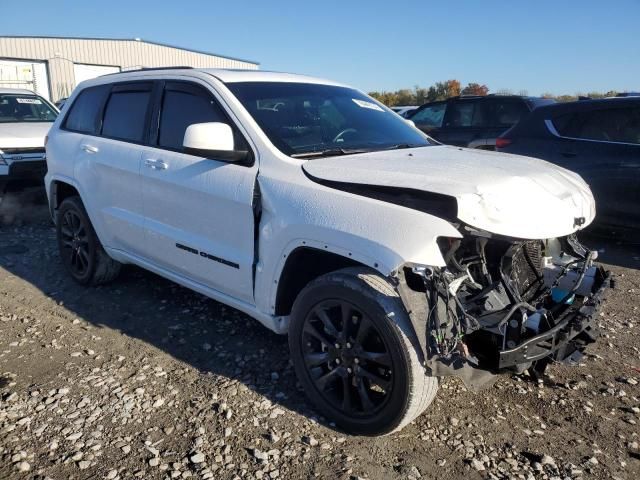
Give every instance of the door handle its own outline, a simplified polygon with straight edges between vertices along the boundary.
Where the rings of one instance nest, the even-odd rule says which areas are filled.
[[[153,159],[146,159],[144,163],[148,167],[157,170],[164,170],[168,169],[168,164],[165,162],[161,160]]]
[[[96,147],[88,144],[84,144],[81,146],[84,151],[88,153],[93,154],[97,153],[100,150]]]

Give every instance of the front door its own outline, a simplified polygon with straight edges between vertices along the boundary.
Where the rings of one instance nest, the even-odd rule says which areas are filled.
[[[146,218],[145,256],[155,264],[203,285],[253,304],[254,218],[253,203],[254,187],[257,174],[257,165],[242,165],[183,153],[182,148],[186,128],[193,123],[222,122],[230,124],[236,133],[236,143],[245,141],[207,86],[195,83],[176,81],[164,83],[156,114],[157,130],[152,133],[151,147],[146,148],[142,157],[142,180],[143,206]]]
[[[440,131],[446,111],[447,105],[446,100],[441,102],[435,102],[420,108],[411,114],[409,118],[416,126],[418,128],[436,140],[441,141],[439,137]]]

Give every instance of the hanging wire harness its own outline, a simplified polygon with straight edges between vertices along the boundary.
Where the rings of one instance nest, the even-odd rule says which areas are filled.
[[[594,263],[598,252],[587,251],[573,236],[560,239],[525,241],[478,235],[468,235],[462,239],[438,239],[446,264],[445,268],[413,267],[411,273],[421,279],[427,306],[426,321],[425,364],[437,375],[457,374],[464,367],[494,372],[507,369],[519,371],[553,360],[562,360],[594,340],[597,335],[592,312],[586,310],[594,304],[598,304],[610,282],[610,275]]]

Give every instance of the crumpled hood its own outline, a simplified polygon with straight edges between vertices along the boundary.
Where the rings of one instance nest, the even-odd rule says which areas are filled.
[[[579,175],[544,161],[516,155],[446,146],[432,146],[413,149],[374,152],[363,154],[309,160],[302,167],[308,175],[326,181],[411,189],[447,195],[457,199],[459,220],[479,229],[501,235],[526,239],[541,239],[565,236],[587,226],[595,216],[595,202],[588,186]]]
[[[0,149],[7,148],[37,148],[44,147],[44,139],[54,122],[23,122],[21,123],[0,123]]]

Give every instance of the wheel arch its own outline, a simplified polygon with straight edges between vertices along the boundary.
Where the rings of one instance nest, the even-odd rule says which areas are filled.
[[[278,278],[274,305],[275,315],[285,316],[290,314],[293,304],[301,291],[311,282],[322,275],[345,268],[358,266],[365,267],[368,266],[354,259],[329,250],[307,245],[297,246],[290,253],[283,255],[286,259]]]
[[[45,185],[47,190],[50,213],[53,223],[56,224],[56,214],[57,210],[64,200],[72,196],[78,196],[84,207],[94,230],[100,242],[104,245],[104,233],[98,220],[97,214],[91,210],[91,206],[88,201],[90,196],[74,179],[63,176],[57,176],[50,179]]]
[[[78,188],[73,182],[66,179],[54,179],[50,182],[49,189],[49,208],[52,219],[55,224],[56,218],[56,211],[64,200],[72,196],[77,196],[83,199]]]
[[[353,267],[362,269],[387,280],[395,289],[407,315],[407,324],[403,326],[421,361],[425,360],[425,342],[420,340],[420,336],[426,336],[426,300],[423,293],[417,292],[408,285],[405,276],[406,274],[402,268],[388,276],[379,271],[378,264],[369,265],[350,256],[328,250],[328,245],[323,248],[308,245],[306,241],[304,245],[296,247],[287,255],[282,269],[278,278],[274,304],[274,315],[281,317],[287,317],[291,312],[294,302],[305,287],[322,275]]]

